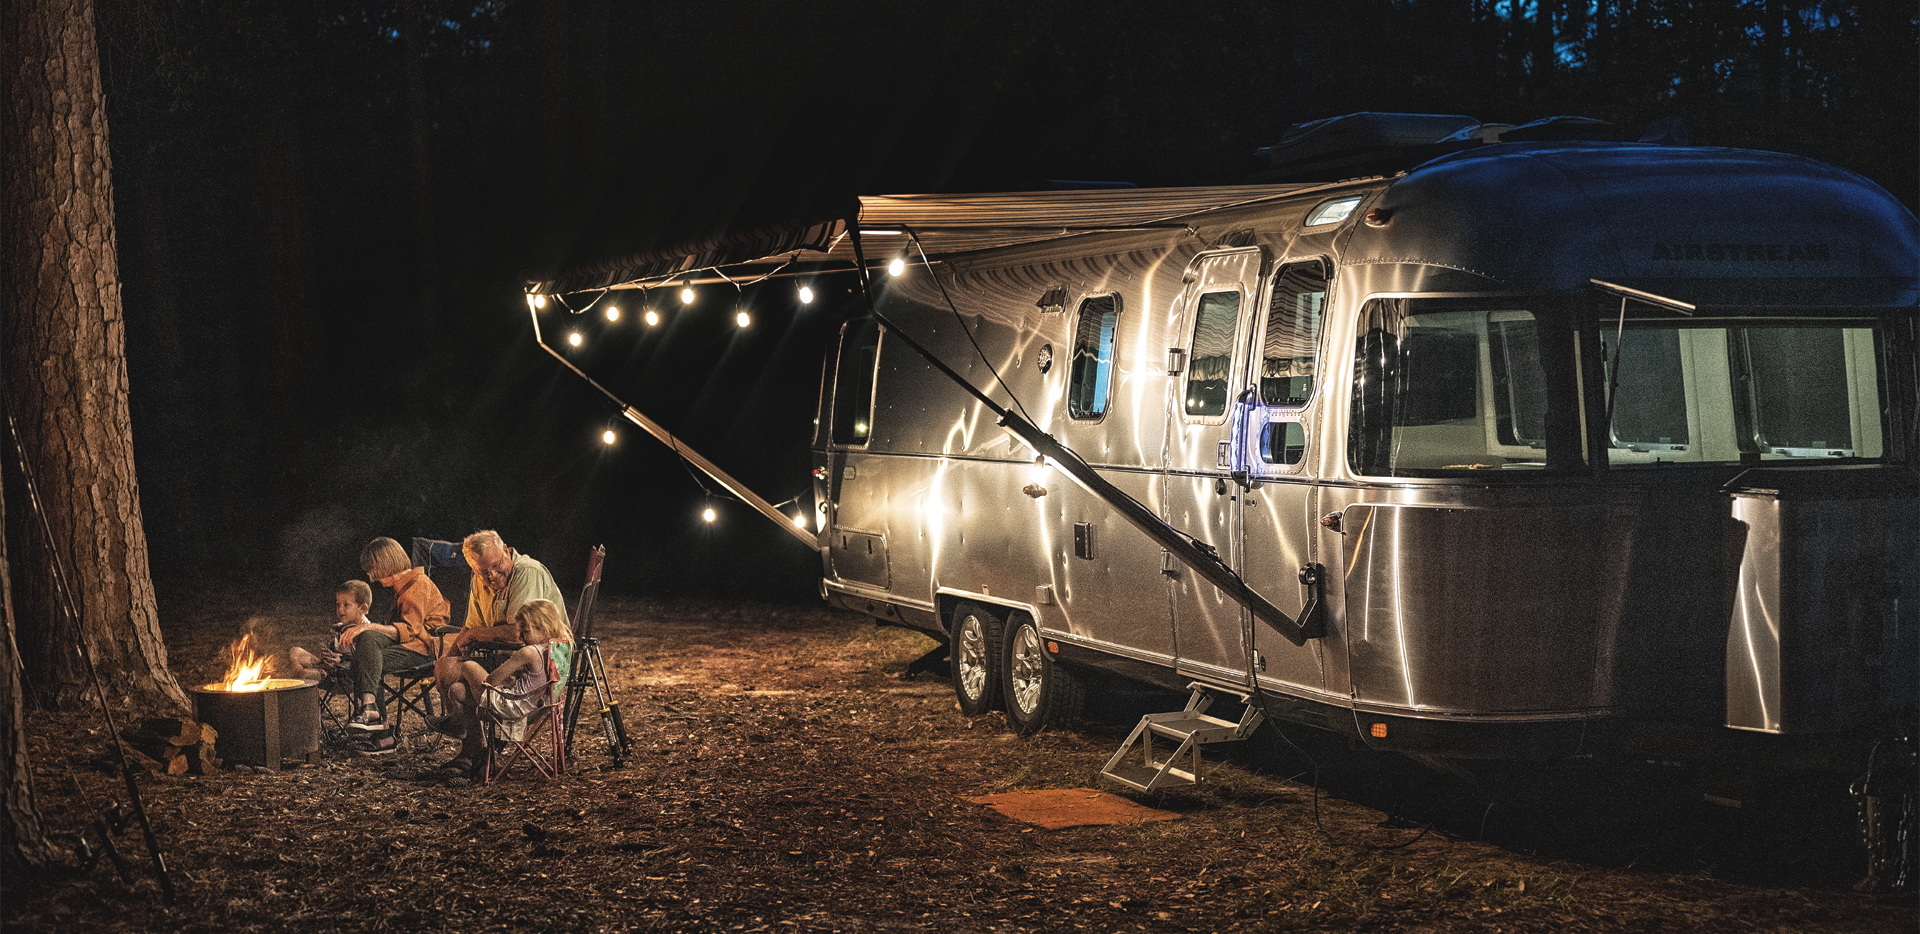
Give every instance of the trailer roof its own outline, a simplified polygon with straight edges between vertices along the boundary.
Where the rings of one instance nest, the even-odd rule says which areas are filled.
[[[857,261],[851,229],[860,231],[861,248],[868,265],[884,264],[917,241],[914,258],[922,251],[931,258],[1099,232],[1187,226],[1183,219],[1211,211],[1333,186],[1317,183],[1146,189],[1116,188],[1001,193],[872,195],[847,200],[842,209],[765,226],[739,228],[559,271],[529,283],[530,292],[548,294],[612,288],[631,288],[687,281],[747,281],[787,273],[814,273],[854,269]]]

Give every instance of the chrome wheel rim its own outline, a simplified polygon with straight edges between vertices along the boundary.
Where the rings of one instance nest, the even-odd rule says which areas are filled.
[[[960,688],[969,701],[979,699],[984,693],[988,672],[983,627],[978,617],[970,614],[963,618],[958,628],[954,663],[957,667]]]
[[[1017,630],[1011,655],[1010,674],[1013,701],[1023,714],[1031,714],[1039,705],[1044,684],[1044,660],[1038,635],[1032,627],[1024,625]]]

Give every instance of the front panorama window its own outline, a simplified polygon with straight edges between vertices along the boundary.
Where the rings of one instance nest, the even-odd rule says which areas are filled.
[[[1622,328],[1600,327],[1612,410],[1608,461],[1618,466],[1882,457],[1883,449],[1879,356],[1872,322],[1853,320],[1806,321],[1700,320],[1672,317],[1637,320],[1629,317]]]
[[[1657,469],[1668,465],[1864,460],[1886,457],[1883,393],[1885,334],[1872,320],[1856,318],[1692,317],[1632,305],[1622,319],[1617,301],[1491,297],[1478,299],[1377,299],[1367,304],[1357,345],[1348,441],[1349,463],[1357,473],[1374,476],[1436,477],[1574,471],[1600,462],[1615,470]],[[1589,450],[1586,438],[1604,439],[1603,450]],[[1581,399],[1600,400],[1583,410]]]

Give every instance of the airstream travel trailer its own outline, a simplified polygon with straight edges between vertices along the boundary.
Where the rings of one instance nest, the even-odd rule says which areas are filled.
[[[1141,789],[1193,778],[1193,744],[1247,735],[1263,716],[1346,733],[1373,747],[1439,758],[1546,757],[1599,752],[1783,769],[1821,765],[1857,773],[1910,753],[1920,661],[1920,385],[1916,385],[1920,246],[1914,215],[1872,183],[1828,165],[1775,153],[1585,140],[1504,141],[1469,124],[1433,158],[1399,172],[1329,183],[862,198],[845,216],[752,233],[532,287],[538,293],[853,269],[871,292],[871,313],[847,323],[824,380],[815,447],[814,513],[802,539],[820,550],[826,600],[946,639],[958,703],[970,715],[998,707],[1022,734],[1070,713],[1108,672],[1195,690],[1189,709],[1144,721],[1108,774]],[[1202,713],[1210,695],[1240,697],[1249,713],[1235,722]]]

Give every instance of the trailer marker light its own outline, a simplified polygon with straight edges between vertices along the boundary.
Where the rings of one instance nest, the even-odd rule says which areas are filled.
[[[1045,644],[1046,649],[1049,654],[1058,654],[1060,650],[1059,644],[1054,641],[1047,641]]]
[[[610,322],[616,322],[620,319],[621,313],[618,305],[609,305],[605,312],[606,320]]]
[[[1381,722],[1376,722],[1371,724],[1370,729],[1370,735],[1375,738],[1386,738],[1388,734],[1388,724]]]
[[[1368,210],[1362,217],[1367,226],[1378,228],[1388,226],[1394,213],[1388,209],[1376,207]]]

